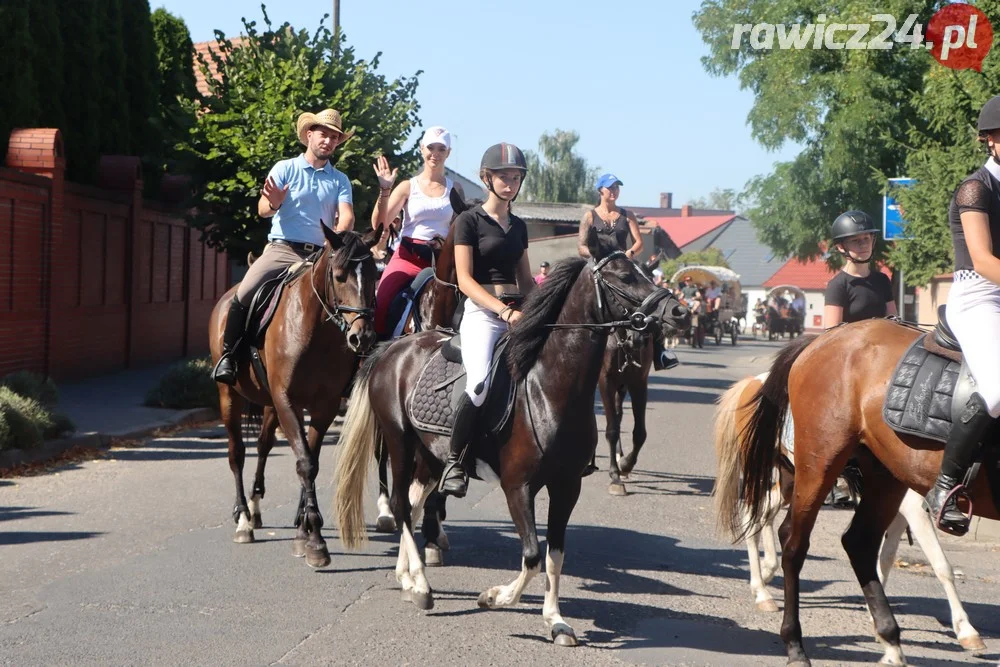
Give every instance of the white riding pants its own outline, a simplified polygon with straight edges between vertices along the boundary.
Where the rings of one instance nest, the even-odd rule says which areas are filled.
[[[495,344],[508,329],[508,325],[504,322],[491,310],[481,307],[468,297],[465,301],[464,313],[460,326],[463,365],[466,372],[467,380],[465,392],[476,406],[480,406],[484,403],[488,390],[490,369]]]
[[[985,401],[989,414],[995,418],[1000,416],[1000,286],[978,275],[954,282],[950,291],[946,309],[947,321],[960,344],[966,361],[977,386],[977,391]]]

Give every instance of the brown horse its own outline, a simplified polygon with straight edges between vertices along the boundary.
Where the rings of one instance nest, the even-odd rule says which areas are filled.
[[[660,318],[683,319],[687,314],[666,290],[657,289],[625,254],[610,247],[592,230],[588,242],[596,264],[574,258],[558,263],[545,282],[526,299],[523,317],[511,331],[507,349],[509,369],[516,387],[509,437],[498,437],[481,430],[469,453],[487,465],[498,475],[522,543],[522,572],[512,583],[487,589],[478,599],[481,607],[494,608],[517,604],[527,583],[540,572],[541,560],[534,517],[534,497],[545,486],[549,499],[547,577],[543,616],[557,645],[576,645],[575,633],[559,614],[558,595],[567,524],[580,492],[581,474],[597,443],[596,418],[592,407],[608,333],[630,325],[643,327]],[[386,443],[393,471],[392,509],[402,532],[396,572],[406,598],[424,610],[433,607],[433,597],[412,532],[411,511],[420,509],[441,472],[449,451],[448,437],[417,430],[407,399],[416,385],[423,367],[450,336],[442,332],[424,332],[397,341],[368,358],[358,375],[343,433],[337,472],[336,508],[341,538],[347,547],[356,547],[365,541],[364,500],[369,464],[378,441]]]
[[[866,488],[877,489],[878,493],[864,493],[842,541],[873,617],[877,639],[886,647],[885,664],[904,664],[899,630],[876,571],[882,538],[895,516],[909,487],[923,495],[934,484],[942,459],[942,444],[928,439],[900,435],[887,425],[882,416],[883,404],[893,371],[908,346],[924,333],[888,320],[871,320],[838,327],[817,337],[809,336],[794,340],[780,351],[765,382],[750,403],[753,413],[744,432],[740,461],[742,494],[749,513],[745,514],[741,502],[730,502],[725,514],[734,535],[746,535],[749,526],[761,525],[766,512],[786,411],[790,408],[794,426],[794,486],[790,509],[779,530],[784,577],[785,607],[781,633],[791,664],[810,664],[803,646],[799,615],[799,575],[809,547],[809,537],[823,501],[850,457],[858,457]],[[1000,518],[985,475],[980,475],[969,491],[977,515],[988,518]]]
[[[321,444],[356,368],[357,355],[368,350],[375,339],[371,324],[374,303],[376,266],[370,250],[382,233],[381,227],[363,236],[354,232],[335,233],[324,225],[325,247],[310,258],[308,267],[285,287],[260,350],[267,377],[266,389],[246,358],[240,363],[236,387],[219,384],[221,414],[229,437],[229,461],[236,483],[236,500],[233,515],[237,525],[234,541],[240,543],[254,542],[253,529],[261,525],[259,502],[264,495],[264,466],[274,440],[275,428],[280,424],[295,457],[301,493],[292,553],[314,567],[325,567],[331,560],[321,533],[323,520],[317,505],[315,487]],[[246,500],[242,476],[246,449],[241,430],[241,417],[247,402],[265,407],[258,443],[258,462],[250,507]],[[213,362],[221,356],[221,341],[234,286],[220,299],[212,313],[209,328]],[[302,410],[309,410],[309,433],[307,438]]]
[[[609,446],[610,477],[609,494],[617,496],[627,495],[622,479],[627,477],[634,467],[647,436],[645,421],[648,392],[648,379],[653,357],[653,340],[650,334],[631,332],[626,336],[609,336],[598,386],[604,409],[606,420],[605,436]],[[634,423],[632,434],[632,451],[625,457],[621,442],[621,427],[626,393],[630,396]]]

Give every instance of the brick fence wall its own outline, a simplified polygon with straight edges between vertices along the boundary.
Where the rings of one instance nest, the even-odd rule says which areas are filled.
[[[207,323],[213,305],[230,284],[226,256],[204,246],[181,216],[160,204],[143,200],[139,159],[126,156],[104,156],[98,170],[99,188],[64,182],[65,161],[58,129],[29,129],[12,131],[5,169],[0,166],[0,375],[24,369],[46,373],[58,379],[75,378],[207,352]]]

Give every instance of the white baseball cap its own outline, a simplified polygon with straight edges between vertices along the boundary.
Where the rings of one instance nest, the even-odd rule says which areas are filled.
[[[420,146],[428,146],[432,144],[443,144],[447,149],[451,149],[451,137],[450,133],[446,128],[439,126],[435,126],[427,129],[424,134],[420,142]]]

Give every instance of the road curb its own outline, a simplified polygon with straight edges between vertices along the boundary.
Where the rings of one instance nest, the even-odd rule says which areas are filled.
[[[0,475],[14,468],[28,464],[44,463],[57,457],[69,450],[78,447],[93,449],[108,449],[114,440],[136,440],[148,438],[161,429],[206,421],[218,418],[219,412],[213,408],[196,408],[178,411],[166,418],[124,431],[107,433],[95,432],[79,434],[66,438],[46,441],[38,447],[27,450],[11,450],[0,452]]]

